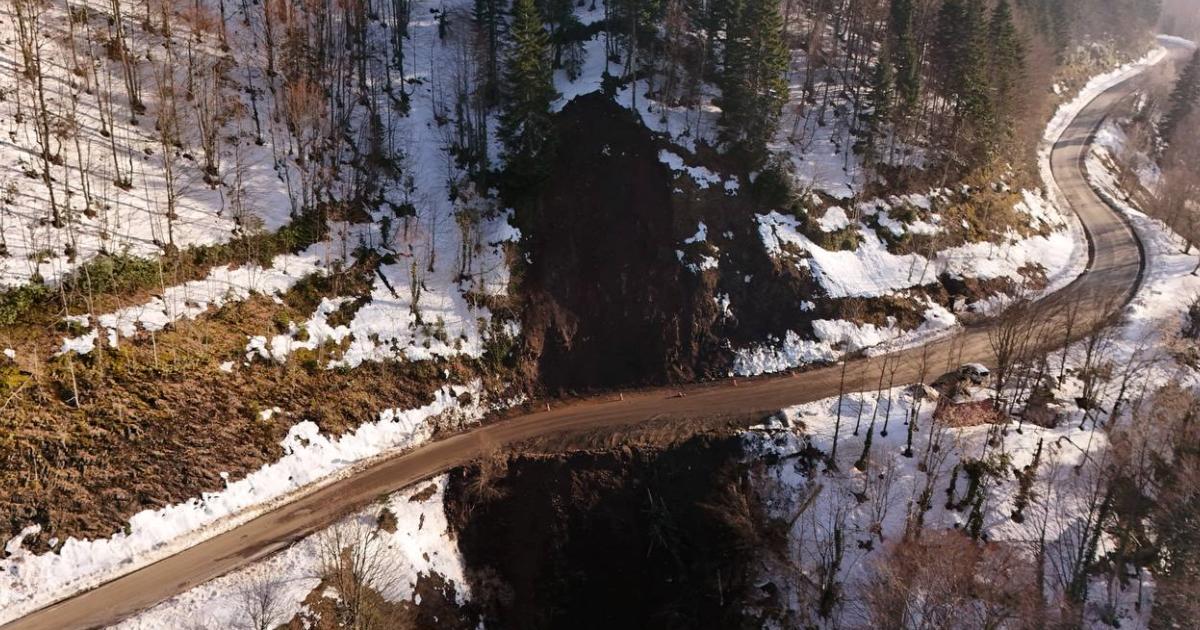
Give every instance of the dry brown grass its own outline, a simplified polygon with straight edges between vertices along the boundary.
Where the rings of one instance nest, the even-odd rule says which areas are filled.
[[[1002,424],[1008,421],[1007,417],[1002,413],[996,410],[994,402],[990,399],[986,400],[957,403],[944,399],[939,404],[935,412],[936,421],[943,426],[954,428],[992,424]]]
[[[262,296],[231,304],[197,320],[181,322],[154,335],[123,341],[118,349],[100,348],[88,355],[47,358],[48,331],[18,349],[18,366],[3,372],[0,423],[0,514],[7,516],[0,526],[14,532],[30,522],[41,523],[42,532],[35,544],[54,538],[108,536],[120,529],[133,513],[223,488],[222,471],[236,479],[281,456],[279,442],[293,423],[311,419],[326,432],[337,435],[375,418],[380,409],[417,406],[428,401],[430,392],[445,380],[442,370],[449,369],[451,381],[473,378],[476,367],[466,363],[366,364],[354,370],[324,370],[324,356],[313,362],[298,355],[284,365],[257,362],[241,365],[248,335],[274,333],[282,321],[307,319],[315,302],[333,288],[308,284],[288,294],[282,305]],[[238,365],[233,374],[220,371],[217,366],[231,359]],[[282,410],[265,420],[259,412],[277,407]]]

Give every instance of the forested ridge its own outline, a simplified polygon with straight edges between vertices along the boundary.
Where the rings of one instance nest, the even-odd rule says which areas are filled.
[[[141,151],[155,157],[156,244],[175,248],[181,205],[204,189],[220,191],[222,212],[253,229],[262,211],[243,176],[262,158],[233,140],[240,137],[266,149],[294,216],[310,211],[336,218],[354,217],[354,209],[389,207],[402,217],[414,213],[414,155],[402,133],[415,90],[437,82],[431,105],[451,168],[446,174],[451,202],[466,198],[469,182],[484,195],[497,183],[511,204],[532,190],[554,156],[548,118],[557,107],[556,72],[571,81],[602,62],[586,55],[585,43],[603,38],[603,90],[610,94],[633,85],[627,104],[650,119],[681,115],[691,141],[720,150],[725,169],[746,174],[773,164],[776,156],[806,149],[820,134],[830,134],[847,166],[861,160],[866,182],[883,193],[910,180],[943,185],[979,168],[1027,162],[1054,97],[1056,72],[1088,58],[1097,46],[1131,54],[1139,49],[1159,14],[1158,0],[715,0],[617,0],[605,2],[475,0],[470,9],[429,7],[414,17],[412,0],[185,2],[166,0],[53,3],[43,0],[10,1],[15,66],[7,92],[31,141],[23,173],[43,186],[34,195],[52,227],[61,228],[80,214],[103,219],[112,197],[139,187]],[[456,49],[453,64],[406,69],[405,59],[418,53],[409,31],[413,20],[436,22],[438,38]],[[704,129],[704,113],[718,113],[718,130]]]
[[[544,18],[549,41],[531,41],[514,28],[509,61],[527,69],[530,58],[549,57],[570,76],[578,71],[582,40],[599,27],[605,32],[606,70],[610,88],[637,77],[646,79],[646,94],[631,96],[635,108],[639,96],[653,98],[648,117],[655,107],[700,107],[709,84],[717,90],[712,102],[721,112],[715,143],[748,172],[771,160],[770,144],[778,132],[802,146],[808,128],[777,129],[786,107],[813,113],[822,127],[843,118],[856,151],[885,190],[888,174],[903,178],[902,166],[929,166],[936,182],[945,183],[980,167],[1028,158],[1042,131],[1038,121],[1048,113],[1056,71],[1078,57],[1080,44],[1107,44],[1133,52],[1143,42],[1159,14],[1158,2],[1141,0],[1093,2],[1062,0],[983,1],[853,0],[819,2],[755,0],[608,2],[602,22],[582,25],[567,1],[534,6]],[[509,76],[503,94],[519,94],[520,107],[546,110],[555,95],[546,89],[537,104],[526,99],[522,87],[532,81],[524,75],[519,83]],[[478,0],[476,15],[490,16],[503,11],[487,0]],[[508,154],[521,157],[526,152],[510,136]],[[549,85],[551,68],[545,68],[539,81]],[[529,10],[518,3],[515,24]]]

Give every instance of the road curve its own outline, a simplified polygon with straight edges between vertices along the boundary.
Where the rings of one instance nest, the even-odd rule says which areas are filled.
[[[837,395],[843,370],[833,367],[774,377],[686,386],[682,398],[678,388],[625,393],[622,400],[587,400],[505,420],[432,443],[375,464],[352,477],[338,481],[174,555],[6,624],[0,630],[60,630],[108,626],[181,592],[260,559],[330,524],[343,514],[366,505],[383,496],[472,460],[488,445],[503,445],[552,434],[581,433],[634,424],[653,418],[744,418],[772,413],[785,407]],[[1090,263],[1086,272],[1069,287],[1037,303],[1038,317],[1063,332],[1062,305],[1082,303],[1081,320],[1073,329],[1078,331],[1119,311],[1138,288],[1144,264],[1142,248],[1129,224],[1091,190],[1082,167],[1089,141],[1110,110],[1137,87],[1142,74],[1102,93],[1077,116],[1051,150],[1052,173],[1068,204],[1079,216],[1089,237]],[[890,355],[896,368],[895,383],[913,382],[966,361],[993,362],[987,324],[969,328],[956,336]],[[882,360],[876,358],[849,369],[848,385],[854,386]],[[1062,345],[1064,334],[1058,334],[1053,345]]]

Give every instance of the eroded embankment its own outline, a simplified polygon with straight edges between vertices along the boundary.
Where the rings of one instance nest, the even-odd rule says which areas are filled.
[[[746,613],[746,603],[770,597],[749,582],[754,553],[777,544],[781,530],[763,515],[744,463],[741,438],[727,433],[692,438],[669,447],[629,447],[555,455],[493,456],[477,466],[452,471],[446,494],[447,515],[465,562],[471,595],[489,627],[522,628],[759,627]]]

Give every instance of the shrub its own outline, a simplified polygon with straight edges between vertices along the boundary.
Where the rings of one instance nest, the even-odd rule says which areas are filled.
[[[1195,340],[1200,340],[1200,296],[1196,296],[1189,306],[1186,317],[1183,333],[1188,339]]]
[[[292,319],[289,313],[281,311],[277,311],[272,314],[271,318],[272,326],[277,334],[287,334],[291,329]]]
[[[764,208],[784,208],[790,205],[794,196],[793,184],[783,159],[775,158],[765,165],[752,182],[751,191],[754,200]]]
[[[0,326],[6,326],[14,324],[21,320],[24,315],[36,305],[46,300],[50,295],[50,291],[46,285],[39,283],[33,283],[8,290],[0,294]]]
[[[492,320],[491,330],[484,337],[483,342],[484,350],[481,361],[489,373],[496,374],[512,369],[516,366],[516,362],[518,343],[516,339],[505,331],[502,323],[497,318]]]
[[[6,366],[0,366],[0,398],[6,398],[21,387],[28,379],[15,365],[8,365]]]
[[[862,236],[857,226],[851,226],[847,228],[828,233],[822,233],[817,241],[820,246],[825,249],[831,251],[856,251],[862,240]]]
[[[382,508],[382,509],[377,519],[378,528],[389,533],[395,533],[398,528],[398,520],[395,514],[386,506]]]
[[[68,276],[63,284],[69,294],[77,290],[85,293],[96,294],[134,291],[159,285],[159,263],[154,260],[125,254],[114,255],[101,255],[82,265]]]

